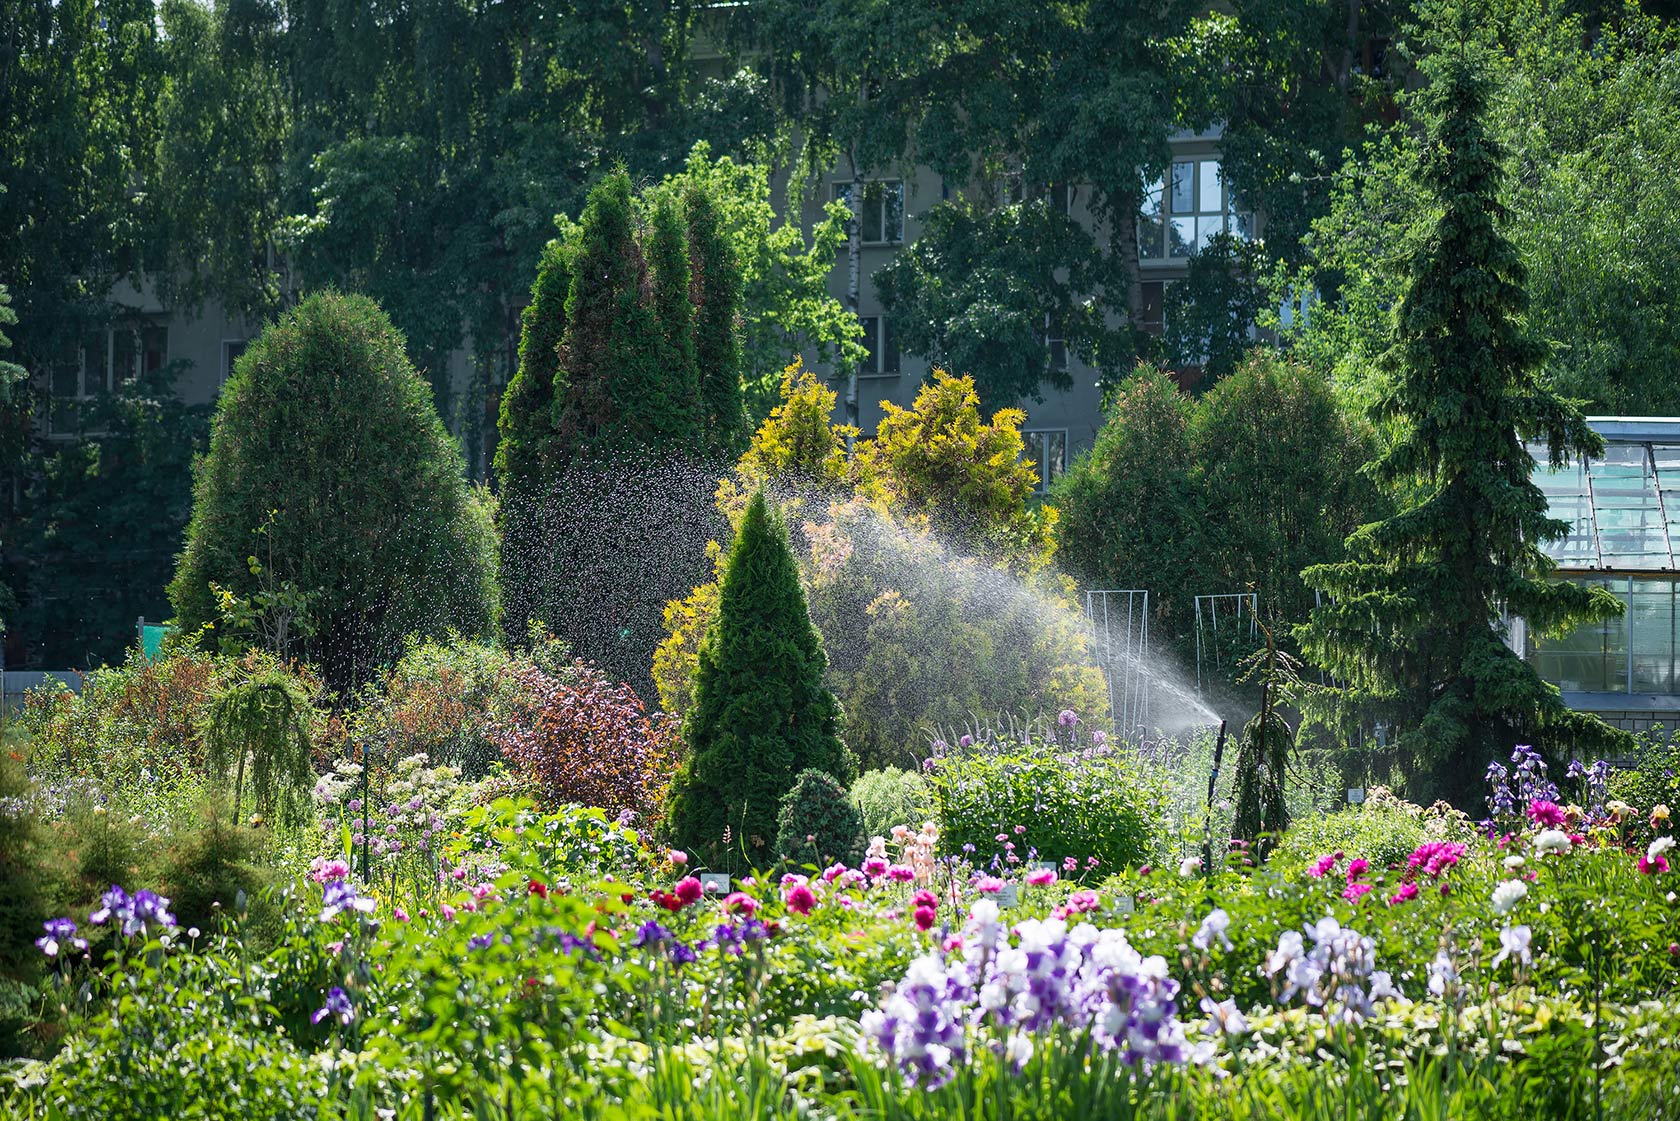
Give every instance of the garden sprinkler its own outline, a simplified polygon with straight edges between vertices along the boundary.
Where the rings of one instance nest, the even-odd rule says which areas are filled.
[[[1216,784],[1221,765],[1226,740],[1227,724],[1226,720],[1221,720],[1215,747],[1212,767],[1209,778],[1204,819],[1204,848],[1203,865],[1204,875],[1211,875],[1212,853],[1211,839],[1212,809]]]

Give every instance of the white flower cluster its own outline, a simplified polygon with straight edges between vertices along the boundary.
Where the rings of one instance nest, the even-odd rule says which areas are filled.
[[[1402,996],[1387,971],[1375,970],[1374,941],[1328,916],[1303,929],[1315,944],[1308,950],[1301,932],[1291,930],[1281,933],[1276,949],[1269,953],[1260,971],[1269,978],[1281,976],[1285,984],[1279,1000],[1288,1001],[1298,994],[1309,1006],[1323,1010],[1334,1019],[1357,1023],[1372,1014],[1376,1001]]]

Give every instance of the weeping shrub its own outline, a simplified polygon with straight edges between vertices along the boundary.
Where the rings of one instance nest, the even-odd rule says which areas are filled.
[[[919,771],[889,767],[863,773],[851,787],[851,797],[861,813],[865,837],[887,836],[895,825],[918,826],[932,815],[932,798],[928,783]]]
[[[278,809],[289,819],[294,818],[302,807],[301,793],[312,785],[314,776],[310,761],[313,709],[308,692],[295,677],[275,667],[229,687],[211,703],[205,733],[208,766],[217,779],[225,783],[230,769],[233,773],[233,805],[236,816],[242,809],[248,768],[256,812],[266,814]]]

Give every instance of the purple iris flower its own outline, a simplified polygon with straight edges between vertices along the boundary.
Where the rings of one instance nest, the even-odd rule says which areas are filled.
[[[68,918],[54,918],[42,924],[46,932],[45,936],[35,940],[35,944],[47,957],[55,957],[65,945],[77,950],[85,950],[88,945],[86,940],[75,936],[77,931],[77,925]]]
[[[327,991],[324,1007],[312,1014],[311,1023],[317,1025],[330,1016],[337,1018],[341,1024],[348,1025],[354,1017],[354,1009],[349,997],[343,988],[335,986]]]

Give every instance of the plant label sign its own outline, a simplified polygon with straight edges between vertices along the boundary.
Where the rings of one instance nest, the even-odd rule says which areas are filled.
[[[1012,908],[1018,905],[1018,887],[1014,884],[1005,884],[997,896],[997,902],[1000,909]]]
[[[702,873],[699,878],[701,882],[704,893],[708,895],[726,895],[731,891],[730,876],[725,873]]]
[[[1347,802],[1352,805],[1362,804],[1365,800],[1365,790],[1362,788],[1349,788],[1347,792]]]

